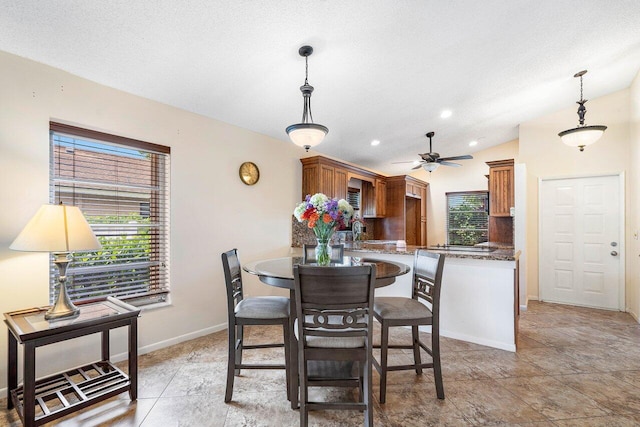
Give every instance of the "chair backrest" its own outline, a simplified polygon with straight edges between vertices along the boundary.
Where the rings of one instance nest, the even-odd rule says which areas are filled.
[[[315,250],[317,246],[316,244],[303,244],[303,263],[311,263],[316,261],[316,257]],[[343,259],[344,255],[344,244],[337,244],[335,245],[330,245],[331,250],[330,259],[331,262],[341,263]]]
[[[221,255],[226,285],[228,309],[229,319],[235,314],[235,307],[243,298],[243,291],[241,271],[241,266],[237,251],[235,248],[226,252]]]
[[[367,347],[372,345],[373,306],[376,271],[375,265],[368,265],[349,267],[327,267],[300,265],[294,265],[294,274],[296,311],[298,322],[298,335],[301,342],[307,342],[302,337],[315,336],[336,338],[359,337],[365,337]]]
[[[413,299],[421,298],[430,304],[434,320],[437,321],[439,314],[440,297],[442,276],[443,272],[445,258],[444,254],[435,253],[422,249],[418,249],[415,254],[413,273]]]

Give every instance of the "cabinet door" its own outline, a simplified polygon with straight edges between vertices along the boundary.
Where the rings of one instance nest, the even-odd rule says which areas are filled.
[[[362,181],[361,198],[361,210],[363,218],[367,218],[375,217],[376,212],[375,207],[375,195],[374,188],[372,183],[367,181]]]
[[[510,209],[514,204],[513,168],[513,166],[500,166],[490,168],[489,184],[490,200],[490,216],[499,216],[506,217],[510,216]]]
[[[303,167],[302,184],[302,201],[308,195],[312,195],[320,191],[320,180],[319,165],[315,164],[310,165],[306,165]]]
[[[414,184],[412,183],[406,183],[406,194],[413,197],[415,194]]]
[[[335,191],[334,167],[325,165],[320,165],[320,187],[318,191],[323,193],[331,198],[335,196]]]
[[[376,187],[375,191],[376,195],[376,201],[375,208],[376,212],[376,217],[386,217],[386,182],[381,179],[376,179]]]
[[[419,193],[421,201],[421,212],[420,243],[421,246],[427,246],[427,187],[420,187]]]
[[[334,170],[334,197],[340,199],[347,199],[348,181],[347,170],[335,167]]]

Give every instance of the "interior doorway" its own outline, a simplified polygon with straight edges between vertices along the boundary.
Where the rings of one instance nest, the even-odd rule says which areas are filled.
[[[598,176],[541,180],[539,186],[539,278],[540,300],[575,305],[624,311],[624,244],[622,231],[624,206],[623,180],[621,175]]]

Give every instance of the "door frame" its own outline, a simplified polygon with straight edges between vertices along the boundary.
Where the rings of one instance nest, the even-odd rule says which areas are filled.
[[[615,173],[587,174],[556,176],[538,178],[538,210],[537,208],[538,219],[538,297],[540,301],[544,301],[543,293],[543,289],[540,278],[542,277],[542,242],[541,238],[542,222],[542,196],[541,187],[544,181],[566,180],[571,179],[592,178],[607,177],[611,176],[618,177],[619,193],[619,248],[618,250],[620,259],[618,275],[619,279],[618,288],[618,311],[626,312],[626,304],[625,293],[626,279],[625,275],[626,269],[626,243],[625,238],[626,234],[626,225],[625,218],[626,214],[625,207],[626,192],[625,187],[625,171]]]

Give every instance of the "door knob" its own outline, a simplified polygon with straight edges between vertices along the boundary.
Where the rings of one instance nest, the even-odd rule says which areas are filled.
[[[617,256],[618,254],[618,252],[616,251],[611,251],[611,255],[613,256]]]

